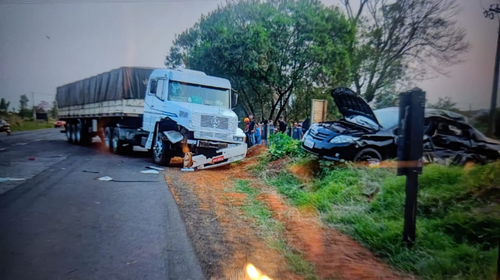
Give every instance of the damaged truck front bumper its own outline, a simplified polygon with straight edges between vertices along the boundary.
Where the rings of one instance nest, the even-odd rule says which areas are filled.
[[[212,168],[232,163],[233,162],[241,160],[245,158],[247,150],[247,144],[229,144],[228,147],[216,150],[217,155],[211,157],[207,157],[202,154],[195,155],[191,157],[192,164],[189,168],[198,169],[205,169]]]

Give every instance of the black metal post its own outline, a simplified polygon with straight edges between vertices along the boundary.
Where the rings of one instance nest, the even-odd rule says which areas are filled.
[[[406,197],[405,204],[404,223],[403,240],[407,245],[410,249],[414,245],[416,233],[416,227],[417,205],[418,176],[418,173],[413,170],[407,173],[406,182]]]

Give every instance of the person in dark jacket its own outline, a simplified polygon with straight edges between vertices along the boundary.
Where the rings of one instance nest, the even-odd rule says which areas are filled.
[[[305,134],[305,133],[310,127],[311,119],[310,121],[309,115],[304,121],[302,124],[302,133]]]
[[[255,140],[256,126],[253,115],[249,115],[249,121],[248,132],[249,142],[248,140],[249,145],[248,146],[249,148],[255,145]]]
[[[285,122],[283,117],[280,117],[278,122],[279,130],[282,133],[287,133],[287,126],[286,122]]]

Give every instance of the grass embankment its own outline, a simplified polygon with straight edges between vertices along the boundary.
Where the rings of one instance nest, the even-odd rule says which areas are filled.
[[[273,158],[273,146],[268,154],[254,170],[269,184],[274,187],[296,207],[313,206],[320,212],[324,222],[355,239],[399,270],[414,274],[425,279],[491,279],[495,275],[498,243],[500,234],[500,162],[465,169],[461,167],[449,167],[434,165],[426,166],[419,180],[417,227],[417,237],[415,245],[410,251],[402,243],[403,220],[405,191],[405,178],[395,176],[395,170],[388,168],[373,169],[349,165],[336,166],[329,163],[316,161],[310,158],[296,158],[281,172],[270,172],[269,163]],[[289,168],[294,165],[305,168],[316,167],[309,181],[305,181],[292,173]]]
[[[300,275],[304,275],[306,279],[317,279],[315,274],[313,265],[302,258],[302,253],[298,250],[288,246],[283,235],[284,227],[282,223],[273,218],[273,211],[261,201],[255,198],[261,193],[259,189],[251,187],[247,180],[235,180],[234,187],[236,192],[243,193],[247,195],[245,202],[241,207],[245,214],[246,218],[252,219],[259,230],[262,238],[263,238],[269,247],[277,250],[283,255],[291,271]]]
[[[31,119],[23,119],[20,117],[14,114],[10,115],[0,115],[0,118],[5,119],[11,126],[11,132],[26,131],[39,129],[50,128],[54,126],[54,121],[50,118],[48,122],[39,120],[40,121],[34,121]]]
[[[48,123],[44,121],[43,122],[31,121],[22,121],[21,123],[17,124],[12,124],[11,122],[11,131],[13,132],[24,131],[35,130],[39,129],[52,128],[54,123],[50,122]]]

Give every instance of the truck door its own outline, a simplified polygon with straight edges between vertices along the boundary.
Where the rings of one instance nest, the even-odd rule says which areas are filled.
[[[150,79],[148,87],[148,92],[145,99],[145,107],[143,121],[143,129],[147,131],[153,131],[156,123],[159,119],[168,115],[165,109],[165,105],[164,100],[166,99],[167,91],[166,87],[168,83],[166,79],[162,77],[163,78]]]

